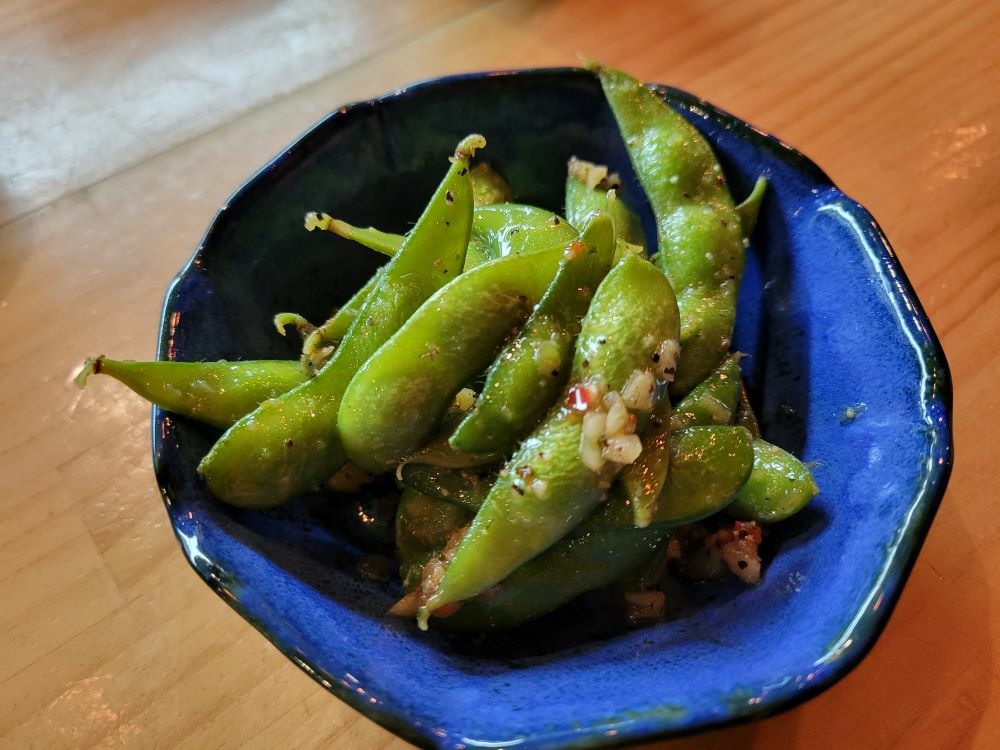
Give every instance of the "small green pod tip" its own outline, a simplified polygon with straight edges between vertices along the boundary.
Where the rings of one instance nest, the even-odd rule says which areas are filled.
[[[454,153],[454,159],[460,161],[469,162],[477,150],[485,148],[486,144],[486,139],[482,134],[473,133],[462,139],[457,146]]]
[[[96,374],[100,373],[106,355],[100,355],[95,358],[88,357],[85,361],[81,370],[74,378],[74,383],[81,391],[85,386],[90,376]]]
[[[635,528],[642,529],[648,527],[652,520],[652,508],[644,508],[636,507],[634,514],[634,524]]]
[[[582,67],[592,73],[599,75],[603,68],[600,62],[581,53],[578,53],[578,58]]]

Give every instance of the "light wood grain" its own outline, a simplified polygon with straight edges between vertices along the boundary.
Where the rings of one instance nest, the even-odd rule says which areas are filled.
[[[574,63],[582,51],[648,79],[685,87],[803,149],[848,193],[873,211],[895,248],[945,346],[955,383],[956,464],[949,490],[895,614],[871,654],[842,683],[792,711],[760,722],[652,746],[665,748],[752,747],[1000,747],[1000,582],[1000,516],[995,507],[1000,477],[1000,355],[994,343],[1000,312],[1000,52],[1000,6],[994,2],[690,3],[516,2],[180,2],[9,0],[0,4],[0,622],[0,747],[406,747],[402,742],[320,689],[207,589],[185,564],[159,502],[148,454],[148,408],[112,384],[96,382],[81,394],[68,383],[83,357],[103,351],[138,359],[152,356],[163,289],[197,243],[218,205],[248,175],[329,109],[421,78],[466,70]]]

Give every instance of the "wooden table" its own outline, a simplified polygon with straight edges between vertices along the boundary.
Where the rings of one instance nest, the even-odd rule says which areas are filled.
[[[688,89],[800,147],[880,220],[943,341],[955,383],[955,430],[958,458],[947,495],[895,614],[871,654],[844,680],[806,705],[762,722],[658,745],[662,747],[1000,747],[1000,599],[999,470],[1000,356],[995,342],[1000,318],[1000,7],[996,1],[942,2],[530,2],[346,0],[154,1],[4,0],[0,13],[0,747],[403,747],[404,743],[325,692],[222,603],[189,569],[167,523],[150,468],[148,406],[112,382],[98,382],[81,394],[69,382],[85,356],[102,352],[125,358],[152,358],[162,293],[229,192],[328,109],[421,78],[474,69],[574,64],[581,51],[640,76]]]

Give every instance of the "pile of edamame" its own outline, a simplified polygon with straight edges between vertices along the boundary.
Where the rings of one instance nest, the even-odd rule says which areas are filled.
[[[390,612],[461,631],[514,627],[553,610],[582,593],[614,584],[624,591],[656,592],[654,571],[692,539],[690,523],[720,517],[707,545],[749,583],[759,575],[760,527],[797,513],[818,491],[809,470],[795,457],[762,439],[741,385],[739,355],[729,352],[746,245],[767,183],[761,180],[744,203],[735,205],[714,152],[696,129],[625,72],[594,66],[656,220],[656,249],[648,248],[638,219],[617,194],[616,178],[605,167],[573,158],[567,170],[565,215],[511,201],[511,189],[488,164],[471,165],[486,139],[475,133],[458,143],[445,174],[413,229],[404,236],[354,226],[325,214],[307,214],[305,228],[332,231],[390,257],[371,279],[327,321],[317,327],[295,313],[278,313],[278,330],[294,325],[304,340],[299,361],[144,362],[89,359],[77,383],[98,372],[113,376],[160,407],[225,430],[197,468],[209,491],[221,501],[246,508],[269,508],[328,483],[339,490],[378,475],[395,474],[400,491],[395,523],[396,550],[405,594]]]

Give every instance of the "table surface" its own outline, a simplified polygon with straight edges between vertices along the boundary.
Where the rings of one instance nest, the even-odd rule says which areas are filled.
[[[315,0],[148,0],[5,0],[0,3],[0,640],[0,747],[405,747],[403,742],[324,691],[218,599],[187,566],[167,521],[150,468],[148,406],[109,380],[78,392],[70,381],[85,356],[103,352],[122,358],[153,358],[162,293],[221,204],[238,184],[328,110],[418,79],[466,70],[574,64],[582,51],[643,78],[688,89],[802,149],[880,221],[942,340],[954,381],[956,462],[949,489],[897,608],[873,652],[846,679],[802,706],[760,722],[655,745],[662,748],[741,747],[1000,747],[1000,577],[997,444],[1000,439],[1000,354],[993,342],[1000,318],[1000,66],[1000,4],[994,2],[622,2]]]

